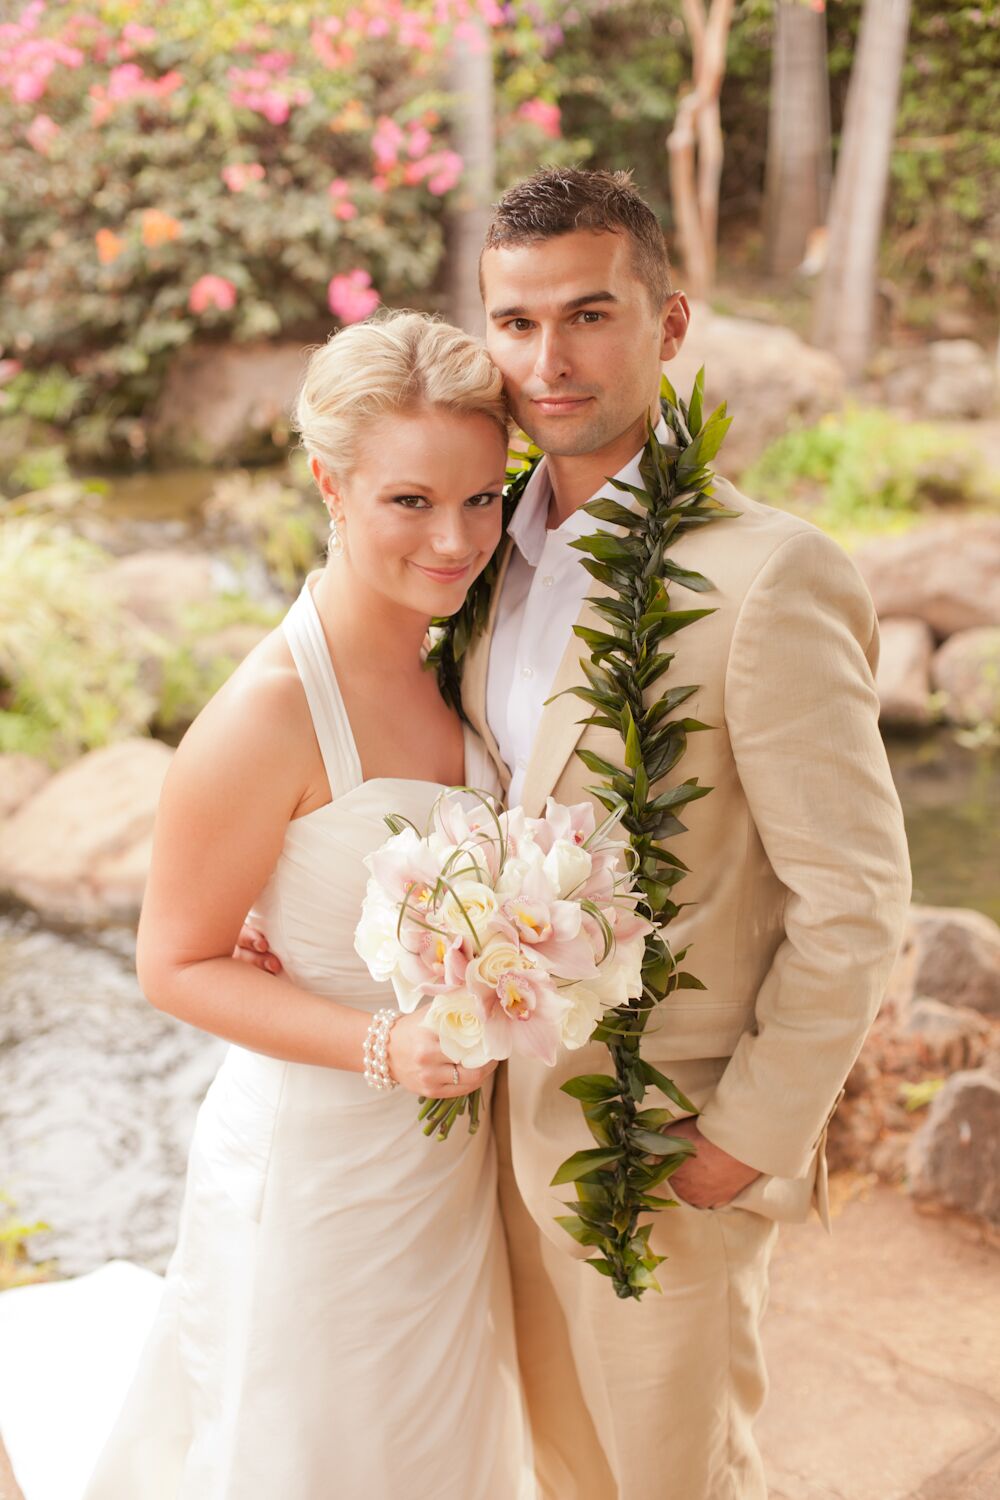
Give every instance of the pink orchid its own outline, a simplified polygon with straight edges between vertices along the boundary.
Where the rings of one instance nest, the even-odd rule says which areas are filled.
[[[372,287],[370,273],[356,268],[344,275],[333,276],[328,287],[328,304],[332,313],[345,324],[360,322],[371,314],[382,300],[377,291]]]
[[[547,801],[544,819],[539,821],[543,822],[551,831],[553,839],[566,839],[581,847],[594,835],[596,828],[594,806],[589,802],[571,805],[559,804],[550,797]]]
[[[237,290],[234,284],[227,279],[216,275],[209,274],[201,277],[192,287],[189,293],[188,302],[189,309],[197,315],[201,315],[211,307],[225,313],[235,306],[237,299]]]
[[[414,990],[418,997],[426,997],[463,987],[469,961],[460,938],[410,925],[406,938],[406,945],[399,958],[398,967],[403,980]]]
[[[513,1053],[536,1057],[550,1066],[555,1063],[561,1040],[561,1023],[570,1003],[562,998],[546,977],[532,971],[516,970],[503,973],[500,977],[492,1003],[487,1000],[485,1031],[491,1057],[506,1059]]]
[[[428,904],[437,885],[440,871],[437,859],[412,829],[408,829],[389,841],[367,858],[366,863],[372,875],[388,899],[395,903],[406,901],[409,906],[423,908]]]

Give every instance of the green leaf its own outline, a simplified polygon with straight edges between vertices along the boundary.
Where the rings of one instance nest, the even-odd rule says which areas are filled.
[[[702,426],[705,370],[703,365],[696,375],[691,397],[688,406],[688,420],[690,428],[693,434],[698,433]]]
[[[576,752],[579,759],[595,774],[612,778],[621,775],[621,769],[594,752],[581,747]]]
[[[555,1186],[570,1182],[622,1159],[624,1153],[622,1148],[610,1149],[597,1148],[581,1150],[575,1153],[562,1164],[553,1178],[550,1185]]]
[[[637,728],[630,709],[627,704],[622,712],[623,718],[623,730],[625,741],[625,764],[628,769],[634,770],[642,764],[641,745]]]
[[[645,1059],[642,1059],[641,1064],[646,1082],[650,1085],[657,1088],[668,1098],[687,1114],[696,1114],[697,1110],[691,1102],[676,1086],[672,1081]]]
[[[702,574],[683,568],[665,559],[661,566],[662,575],[690,590],[701,593],[713,591],[715,587],[713,583]]]
[[[581,1245],[598,1247],[604,1243],[605,1236],[591,1226],[585,1225],[577,1215],[555,1216],[555,1221]]]
[[[586,513],[598,519],[635,531],[644,524],[643,516],[606,497],[602,498],[588,502],[582,508]]]
[[[634,1125],[629,1131],[630,1144],[642,1152],[661,1157],[677,1154],[679,1150],[687,1150],[690,1145],[684,1138],[674,1139]]]
[[[584,1100],[589,1104],[594,1104],[604,1100],[615,1100],[619,1094],[618,1083],[603,1073],[583,1073],[576,1079],[569,1079],[561,1085],[562,1093],[570,1095],[571,1100]]]

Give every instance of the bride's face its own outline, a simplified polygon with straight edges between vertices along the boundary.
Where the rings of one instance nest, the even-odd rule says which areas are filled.
[[[495,423],[481,414],[459,414],[433,407],[379,419],[366,430],[353,470],[337,483],[314,464],[314,472],[343,541],[343,554],[333,565],[348,570],[357,584],[425,617],[450,615],[461,607],[469,587],[488,562],[500,540],[507,443]]]

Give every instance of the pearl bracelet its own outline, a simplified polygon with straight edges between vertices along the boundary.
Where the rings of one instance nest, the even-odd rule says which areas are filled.
[[[388,1049],[390,1033],[394,1025],[400,1018],[400,1012],[393,1009],[381,1009],[374,1016],[366,1034],[363,1047],[364,1077],[369,1087],[380,1091],[398,1088],[398,1082],[391,1074],[388,1061]]]

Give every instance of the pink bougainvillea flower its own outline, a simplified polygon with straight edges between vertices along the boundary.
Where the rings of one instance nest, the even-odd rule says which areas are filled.
[[[359,268],[345,274],[334,276],[328,285],[328,304],[331,311],[344,324],[360,322],[374,311],[381,299],[377,291],[372,287],[370,273]]]
[[[156,248],[179,238],[182,232],[182,225],[177,219],[161,210],[153,208],[145,211],[142,216],[142,243],[148,248]]]
[[[3,385],[20,373],[23,367],[21,361],[14,359],[0,359],[0,385]]]
[[[189,292],[188,303],[189,309],[197,315],[201,315],[211,308],[224,312],[230,311],[235,305],[237,300],[237,290],[234,284],[227,279],[213,274],[207,274],[198,279]]]
[[[101,228],[95,235],[95,240],[99,261],[106,266],[118,258],[125,248],[125,241],[108,228]]]
[[[262,181],[266,175],[264,166],[257,162],[237,162],[228,164],[221,169],[221,176],[226,186],[232,193],[239,193],[248,188],[252,183]]]
[[[523,102],[517,110],[518,117],[536,125],[549,138],[558,139],[561,133],[561,111],[559,105],[538,98]]]
[[[390,117],[382,116],[377,120],[372,139],[372,148],[377,168],[381,171],[391,168],[397,164],[400,150],[405,141],[405,133]]]
[[[447,150],[426,155],[422,160],[409,163],[404,171],[404,180],[409,186],[425,182],[429,191],[436,196],[441,196],[453,189],[460,179],[464,165],[463,158],[455,152]]]
[[[331,209],[338,220],[347,221],[354,219],[358,214],[358,208],[349,200],[350,186],[346,179],[338,178],[331,182],[328,190],[331,201]]]
[[[37,114],[25,131],[26,138],[33,149],[40,154],[47,154],[50,146],[60,133],[60,128],[47,114]]]
[[[412,160],[424,157],[429,151],[433,143],[431,134],[422,124],[410,125],[409,138],[407,142],[407,153]]]

